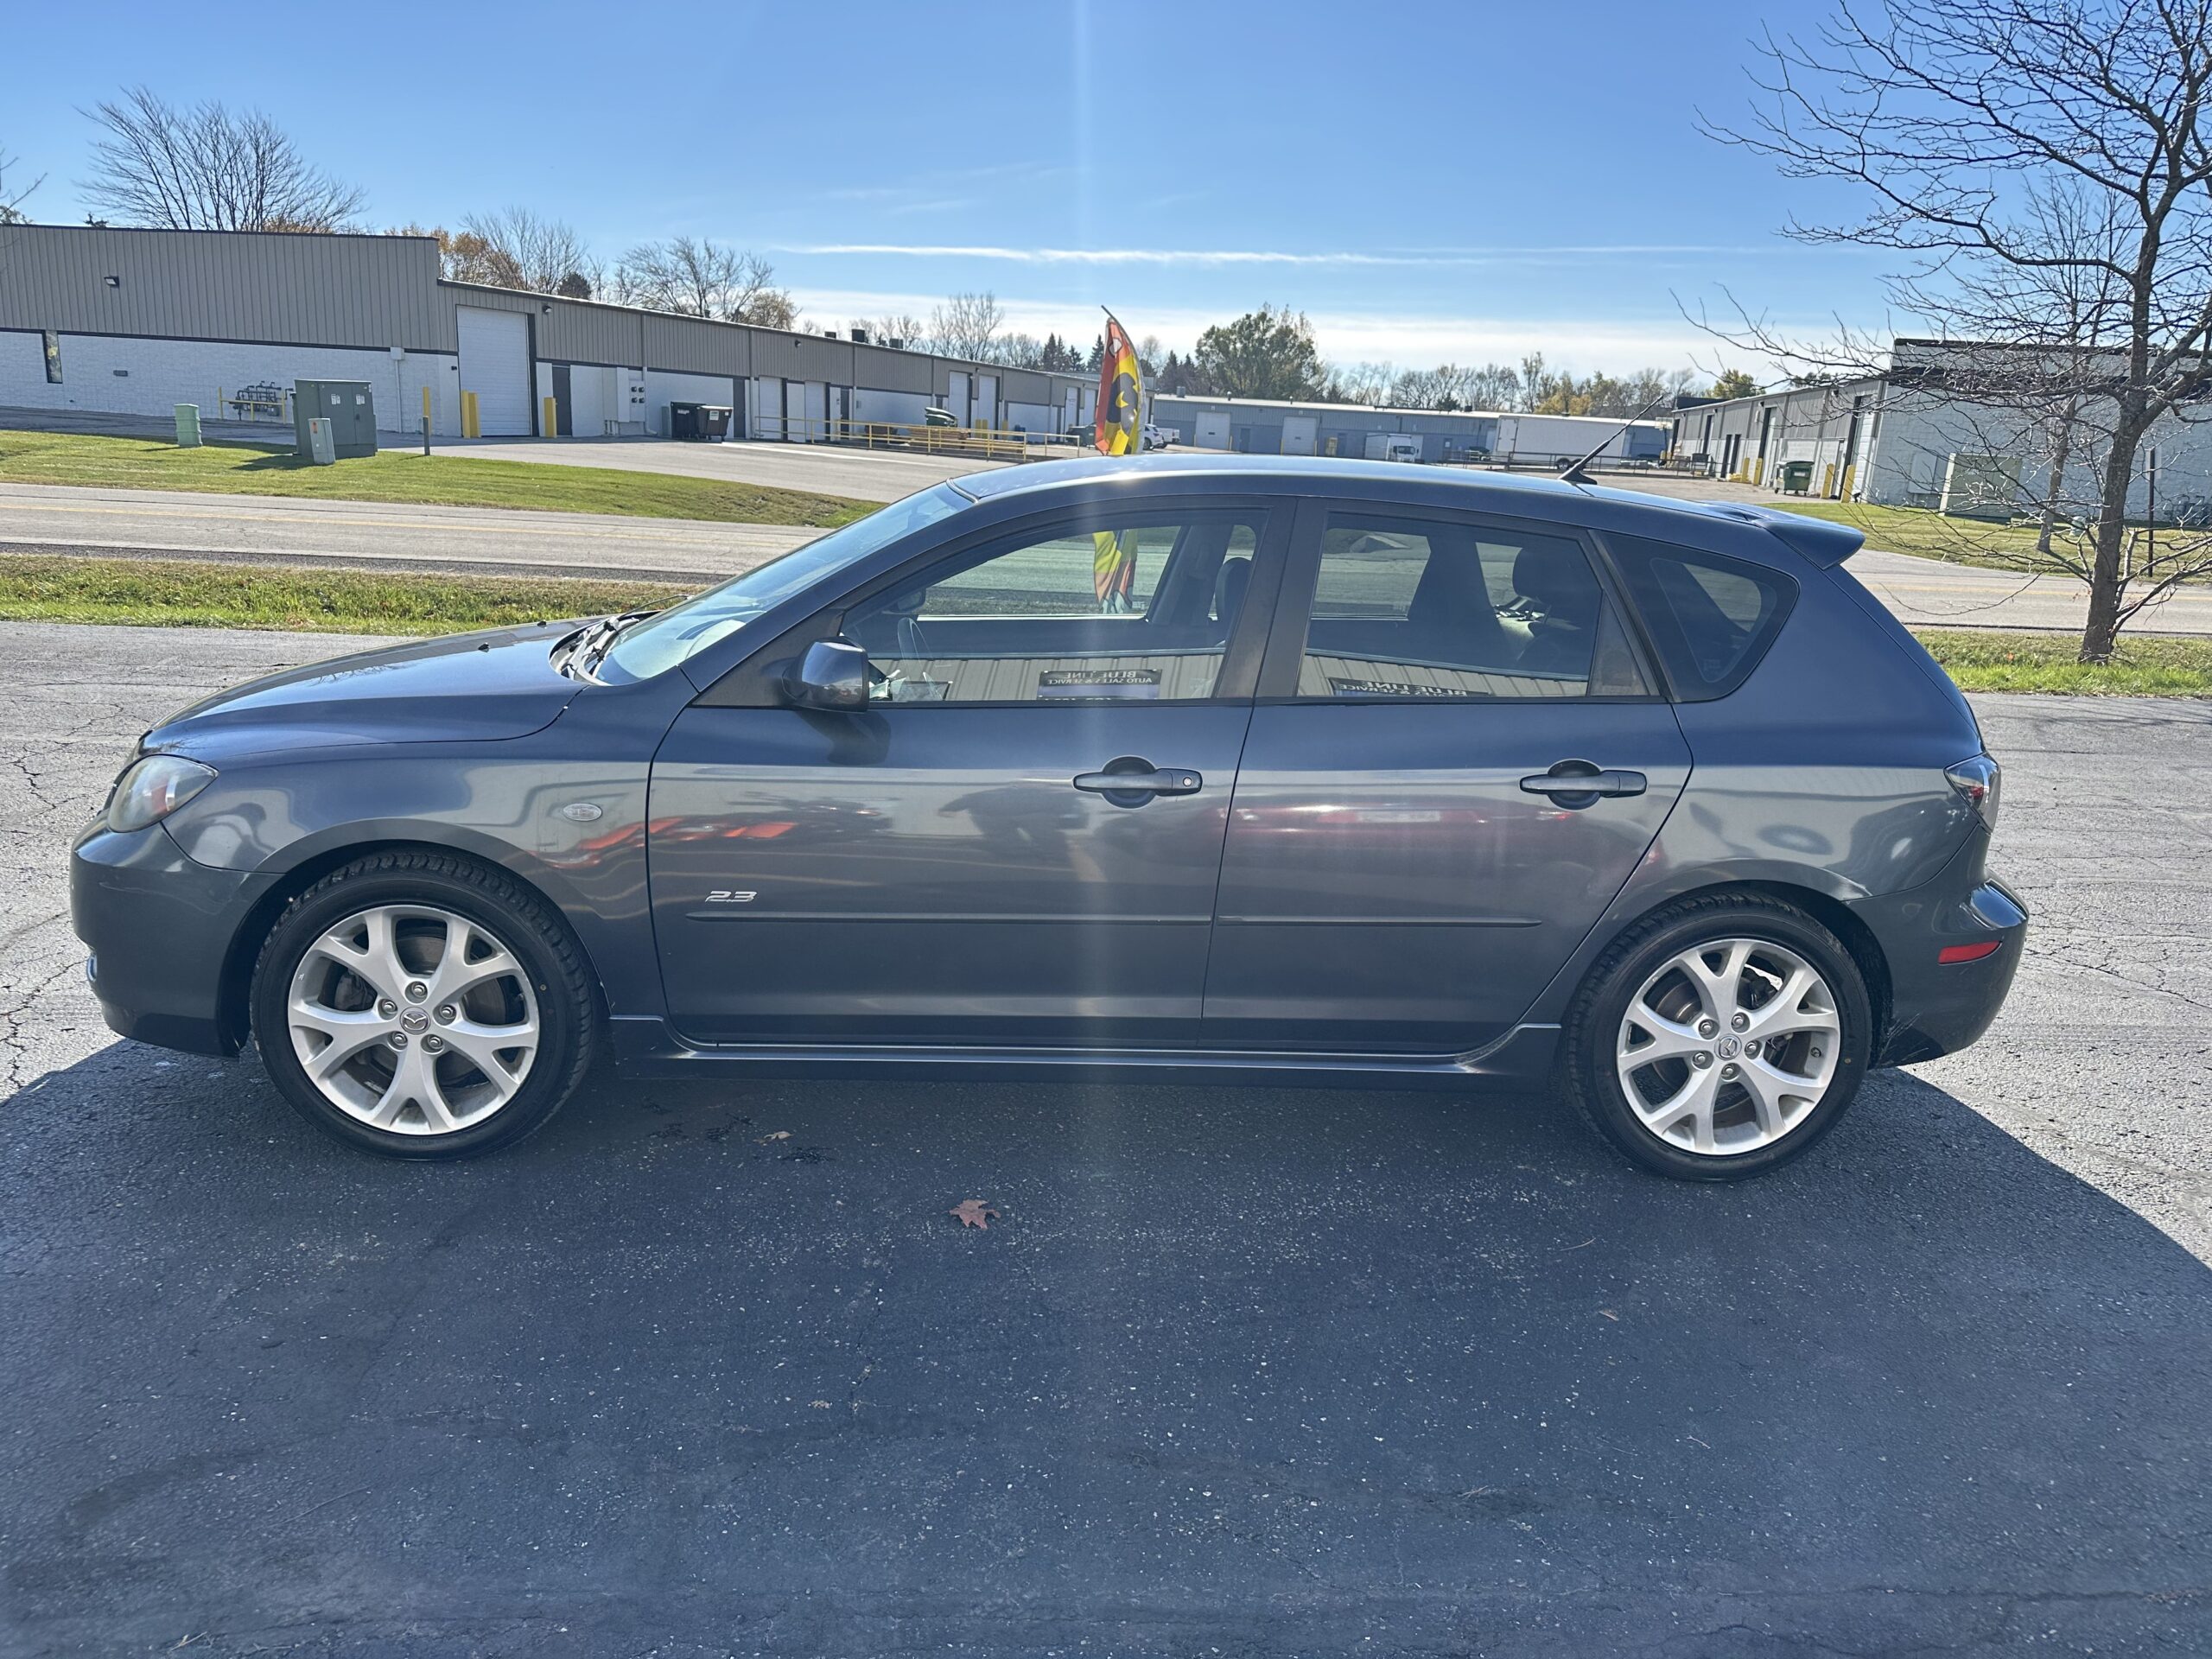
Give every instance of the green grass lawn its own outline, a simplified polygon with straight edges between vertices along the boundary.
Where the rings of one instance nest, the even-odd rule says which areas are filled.
[[[316,467],[289,448],[224,443],[184,450],[162,440],[80,434],[0,430],[0,481],[519,509],[785,525],[835,527],[873,512],[876,505],[832,496],[728,481],[594,467],[508,461],[399,449]]]
[[[548,578],[493,578],[112,558],[0,556],[0,620],[423,636],[664,605],[684,591],[664,584]]]
[[[2123,637],[2111,663],[2101,666],[2076,662],[2076,636],[1989,630],[1930,631],[1917,632],[1922,643],[1964,690],[2212,697],[2212,639],[2152,636]]]
[[[1763,504],[1861,530],[1869,548],[1987,568],[2066,574],[2053,556],[2061,550],[2080,550],[2078,543],[2070,546],[2062,526],[2050,556],[2036,552],[2038,530],[2031,524],[1998,524],[1945,515],[1926,509],[1775,497]],[[2159,530],[2159,546],[2165,549],[2170,535],[2178,542],[2202,543],[2203,532]]]

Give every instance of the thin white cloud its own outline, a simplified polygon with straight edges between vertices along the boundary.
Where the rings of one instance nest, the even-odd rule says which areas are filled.
[[[1129,248],[1068,249],[1046,247],[1024,248],[988,245],[840,243],[785,246],[777,251],[809,256],[861,256],[1007,262],[1028,265],[1373,267],[1471,267],[1564,258],[1748,253],[1764,250],[1693,245],[1599,245],[1494,248],[1487,250],[1336,251],[1303,252],[1286,251]]]

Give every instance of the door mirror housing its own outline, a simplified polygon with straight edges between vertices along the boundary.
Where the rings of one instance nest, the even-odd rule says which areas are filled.
[[[788,701],[798,706],[820,709],[848,711],[863,709],[868,704],[870,668],[867,653],[863,648],[838,639],[812,642],[785,680]]]

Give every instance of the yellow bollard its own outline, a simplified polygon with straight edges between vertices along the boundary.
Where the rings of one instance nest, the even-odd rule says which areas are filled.
[[[1852,499],[1855,473],[1855,465],[1848,465],[1843,469],[1841,495],[1840,499],[1847,500]]]
[[[421,388],[422,416],[425,423],[429,423],[433,418],[431,391],[427,384]]]
[[[543,437],[557,436],[557,399],[552,396],[546,396],[542,400],[542,410],[540,435]]]
[[[1824,499],[1833,497],[1836,469],[1834,462],[1826,464],[1822,480],[1821,494]]]

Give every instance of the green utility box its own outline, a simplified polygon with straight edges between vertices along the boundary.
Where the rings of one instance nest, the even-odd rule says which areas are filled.
[[[304,455],[311,453],[309,422],[317,419],[329,420],[334,455],[338,458],[372,456],[378,453],[377,430],[372,392],[369,382],[354,380],[296,379],[293,404],[298,452]]]
[[[202,442],[200,411],[196,404],[179,403],[174,405],[177,446],[181,448],[201,447]]]
[[[1813,477],[1814,463],[1808,461],[1784,461],[1780,469],[1780,482],[1782,493],[1803,496],[1808,493]]]

